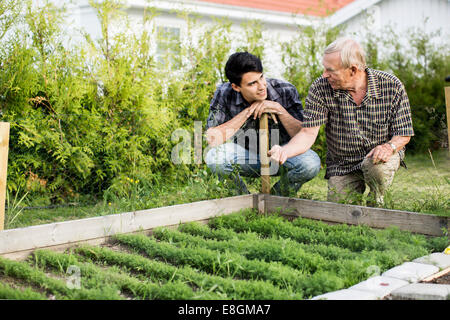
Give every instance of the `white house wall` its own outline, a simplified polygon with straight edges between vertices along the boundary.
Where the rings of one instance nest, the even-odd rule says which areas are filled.
[[[186,42],[186,22],[173,10],[183,10],[194,13],[200,16],[199,21],[207,26],[214,22],[211,17],[219,19],[227,19],[233,23],[232,30],[237,38],[234,47],[242,43],[239,38],[242,34],[241,24],[249,19],[262,21],[263,28],[263,41],[265,45],[265,55],[262,60],[266,70],[266,75],[272,77],[282,77],[283,67],[281,60],[279,42],[288,41],[296,34],[298,25],[317,25],[321,19],[301,16],[294,16],[287,13],[269,11],[190,0],[173,0],[169,1],[161,0],[148,1],[144,0],[129,0],[127,12],[134,25],[133,30],[140,30],[143,10],[150,5],[158,10],[158,14],[154,20],[155,25],[180,27],[181,36]],[[441,39],[448,41],[450,34],[450,0],[357,0],[325,19],[330,25],[344,25],[348,34],[357,34],[360,38],[364,38],[363,27],[370,31],[381,30],[387,25],[395,25],[399,31],[414,27],[423,27],[425,31],[435,30],[441,28],[443,32]],[[100,24],[94,9],[89,6],[88,0],[75,0],[73,5],[69,7],[71,11],[70,24],[75,28],[85,29],[94,39],[101,36]],[[427,25],[424,28],[424,21],[428,17]],[[194,32],[188,36],[196,36]],[[60,3],[61,0],[53,0]]]
[[[371,6],[368,10],[364,10],[350,19],[344,22],[348,33],[359,33],[364,27],[368,27],[371,31],[383,29],[386,25],[394,27],[396,32],[402,33],[411,28],[419,28],[428,33],[441,29],[442,33],[441,39],[449,40],[450,34],[450,0],[382,0]]]
[[[232,22],[232,32],[235,36],[235,41],[232,45],[233,49],[242,44],[243,30],[241,24],[249,20],[260,20],[263,28],[263,41],[266,45],[263,60],[266,75],[270,77],[282,77],[283,67],[280,54],[281,50],[279,43],[283,41],[290,41],[297,31],[297,25],[311,25],[320,21],[316,18],[296,16],[286,13],[275,13],[264,10],[220,5],[196,1],[152,1],[130,0],[126,11],[135,30],[141,30],[143,11],[149,4],[158,10],[158,14],[153,20],[153,26],[179,27],[182,39],[186,40],[186,21],[177,15],[174,10],[185,10],[189,12],[194,12],[199,17],[198,22],[207,26],[215,22],[212,17],[216,19],[226,19]],[[99,38],[101,34],[100,24],[95,11],[89,4],[87,0],[77,0],[74,6],[70,6],[70,23],[72,27],[84,30],[94,39]],[[190,35],[196,37],[195,33]]]

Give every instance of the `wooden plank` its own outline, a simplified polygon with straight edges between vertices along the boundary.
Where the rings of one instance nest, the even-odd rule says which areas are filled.
[[[270,194],[270,160],[267,154],[269,150],[269,136],[268,117],[268,113],[263,113],[260,119],[259,140],[260,161],[261,165],[261,172],[262,194]]]
[[[81,245],[87,245],[96,246],[105,244],[110,237],[105,237],[103,238],[99,238],[88,240],[68,243],[60,245],[49,246],[19,251],[1,254],[0,255],[5,258],[18,261],[27,259],[36,249],[48,249],[57,252],[63,252],[67,249],[74,246]]]
[[[176,225],[182,223],[207,219],[224,214],[229,214],[244,209],[254,207],[254,194],[221,199],[200,201],[191,203],[111,215],[54,223],[0,231],[0,255],[21,251],[60,245],[101,238],[105,238],[118,233],[129,233],[141,230],[147,230],[162,226]]]
[[[448,273],[450,273],[450,267],[449,267],[445,269],[426,278],[421,281],[422,282],[430,282],[447,274]]]
[[[450,218],[427,214],[423,214],[412,212],[367,207],[301,199],[281,197],[270,195],[265,195],[265,209],[269,212],[281,211],[283,215],[295,217],[299,216],[318,220],[350,224],[357,225],[362,224],[377,228],[385,228],[391,226],[396,226],[404,230],[427,235],[440,236],[444,235],[444,230],[448,230],[450,223]]]
[[[10,124],[6,122],[0,122],[0,230],[4,230],[5,214],[5,199],[6,193],[7,171],[8,158],[9,144],[9,140]]]
[[[85,245],[97,246],[106,244],[110,240],[111,236],[106,236],[104,237],[87,240],[80,241],[76,242],[71,242],[59,245],[45,246],[47,247],[41,247],[38,249],[46,249],[58,252],[63,252],[69,248],[73,248],[74,246]],[[17,251],[9,253],[1,254],[0,255],[11,260],[24,260],[28,258],[36,249],[36,248],[27,250]],[[139,230],[131,233],[139,233],[148,235],[152,234],[153,229],[143,230]],[[206,224],[210,221],[209,217],[208,219],[198,220],[195,222],[202,224]],[[168,228],[177,229],[179,225],[178,224],[174,225],[163,226]]]
[[[445,94],[446,108],[447,122],[448,140],[448,148],[450,153],[450,87],[445,87]]]
[[[263,194],[258,194],[257,197],[257,205],[253,208],[256,209],[257,209],[260,214],[264,214],[267,213],[266,207],[265,204],[265,195]]]

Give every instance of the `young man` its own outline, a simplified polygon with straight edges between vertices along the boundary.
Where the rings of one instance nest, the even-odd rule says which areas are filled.
[[[371,188],[367,204],[380,206],[384,205],[384,195],[404,157],[404,147],[414,135],[409,101],[403,85],[398,78],[388,73],[366,68],[364,51],[358,43],[351,39],[338,39],[326,48],[323,57],[324,74],[312,84],[305,102],[304,119],[301,131],[285,146],[275,146],[268,152],[272,159],[284,163],[287,158],[304,153],[314,143],[321,125],[326,123],[326,140],[328,149],[326,162],[327,168],[325,177],[328,181],[328,200],[336,202],[342,201],[350,202],[361,197],[365,190],[366,184]]]
[[[297,90],[292,84],[281,80],[273,79],[268,79],[264,77],[262,64],[259,58],[247,52],[236,52],[229,57],[225,67],[225,72],[229,82],[222,84],[218,87],[210,104],[210,110],[206,126],[206,137],[211,148],[206,155],[206,162],[209,168],[220,176],[236,173],[237,194],[249,193],[240,175],[251,177],[259,177],[261,166],[258,152],[259,146],[259,119],[263,113],[270,113],[269,122],[270,139],[282,145],[286,144],[294,136],[298,133],[302,126],[302,107]],[[290,194],[295,194],[303,184],[316,176],[320,169],[320,159],[314,151],[308,150],[301,155],[290,157],[283,164],[287,172],[287,178]],[[273,188],[273,194],[289,195],[285,192],[281,193],[282,187],[278,181]]]

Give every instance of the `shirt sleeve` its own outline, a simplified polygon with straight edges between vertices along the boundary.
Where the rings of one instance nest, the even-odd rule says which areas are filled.
[[[219,87],[214,94],[213,98],[210,103],[210,108],[208,118],[207,118],[205,130],[207,130],[210,128],[215,127],[224,123],[229,120],[230,120],[225,111],[225,107],[219,102],[223,100],[222,97],[222,92]]]
[[[393,102],[393,106],[392,115],[390,121],[390,125],[389,134],[392,138],[392,136],[413,136],[414,134],[410,105],[408,97],[405,89],[402,83],[399,83],[397,93]]]
[[[324,95],[320,91],[319,86],[317,81],[312,84],[310,88],[307,96],[305,100],[305,108],[303,112],[303,127],[316,127],[326,123],[328,118],[328,110],[324,101]]]
[[[296,119],[300,121],[303,121],[303,110],[302,103],[300,99],[299,94],[295,86],[291,85],[288,90],[286,106],[283,106],[290,115]]]

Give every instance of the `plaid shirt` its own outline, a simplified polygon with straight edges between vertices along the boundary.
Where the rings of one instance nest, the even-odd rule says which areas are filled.
[[[210,109],[205,130],[222,124],[230,120],[250,105],[243,97],[241,93],[239,93],[232,89],[231,84],[228,82],[223,84],[219,85],[210,104]],[[267,100],[278,102],[282,106],[295,118],[301,121],[303,120],[302,110],[302,106],[297,89],[291,84],[282,80],[267,78]],[[240,129],[233,137],[233,142],[238,143],[245,148],[254,152],[258,152],[259,148],[259,119],[254,120],[253,117],[249,117]],[[277,125],[269,116],[269,132],[273,133],[272,129],[279,129],[279,141],[274,141],[274,143],[282,145],[287,143],[291,138],[286,130],[279,120]],[[256,146],[249,145],[248,130],[253,129],[256,134]],[[247,132],[247,138],[244,137]]]
[[[325,177],[345,175],[360,169],[363,159],[371,149],[390,140],[394,136],[414,136],[409,100],[403,85],[398,78],[385,72],[366,68],[368,85],[367,92],[360,106],[355,104],[350,94],[344,90],[333,90],[326,79],[322,77],[316,80],[310,88],[305,104],[303,127],[315,127],[326,123],[325,129],[327,145],[327,155],[326,160],[327,168]],[[404,157],[404,150],[400,150],[399,154],[402,161]]]

